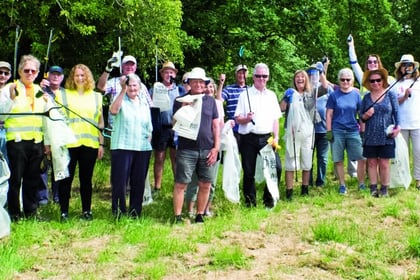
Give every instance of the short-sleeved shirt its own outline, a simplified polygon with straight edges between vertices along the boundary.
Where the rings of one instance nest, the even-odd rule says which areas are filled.
[[[250,112],[254,112],[254,121],[255,125],[251,123],[241,124],[238,129],[239,134],[246,134],[250,133],[261,134],[273,133],[273,121],[277,120],[282,116],[277,97],[274,92],[268,89],[261,91],[257,90],[253,85],[248,91],[249,99],[249,103],[247,93],[240,95],[234,116],[244,116]]]
[[[213,135],[212,124],[214,119],[218,119],[218,113],[216,103],[214,98],[205,94],[202,98],[202,105],[200,125],[198,135],[196,140],[189,139],[179,136],[178,139],[178,150],[184,149],[199,150],[211,150],[214,146],[214,140]],[[175,100],[173,111],[174,115],[178,109],[182,107],[182,103]]]
[[[226,102],[226,114],[228,119],[230,119],[234,120],[234,116],[240,94],[246,91],[247,87],[248,86],[242,87],[240,87],[240,86],[236,84],[232,84],[225,87],[222,91],[222,97]],[[234,133],[238,131],[238,126],[237,123],[233,129]]]
[[[326,108],[333,110],[332,123],[332,130],[351,131],[359,131],[359,125],[357,119],[357,115],[360,109],[361,102],[361,98],[359,92],[354,89],[347,93],[342,92],[339,88],[330,95],[327,101]]]

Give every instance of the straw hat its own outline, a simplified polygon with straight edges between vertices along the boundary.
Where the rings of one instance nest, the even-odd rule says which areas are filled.
[[[163,70],[166,69],[170,69],[174,71],[176,74],[178,71],[175,67],[174,63],[170,62],[172,61],[168,61],[164,63],[162,67],[159,71],[161,74]]]
[[[412,63],[416,66],[414,67],[419,67],[419,62],[415,61],[413,55],[409,54],[405,54],[401,57],[400,61],[395,63],[395,67],[398,69],[401,65],[401,64],[406,63]]]
[[[371,70],[367,70],[364,72],[362,81],[362,85],[369,90],[371,90],[370,82],[369,79],[371,75],[375,74],[379,74],[382,78],[383,83],[383,87],[386,88],[389,86],[388,79],[388,71],[384,68],[377,68],[379,69]]]

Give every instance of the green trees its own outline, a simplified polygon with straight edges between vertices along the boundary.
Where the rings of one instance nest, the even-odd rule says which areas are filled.
[[[118,47],[118,38],[120,36],[124,53],[136,56],[139,62],[139,73],[150,85],[155,79],[155,56],[157,48],[158,65],[169,58],[181,69],[180,74],[196,66],[204,67],[210,76],[217,78],[221,72],[227,73],[228,82],[233,82],[233,66],[240,63],[238,52],[241,45],[245,48],[243,63],[252,66],[259,62],[267,63],[271,70],[270,87],[279,92],[289,86],[294,71],[306,67],[328,54],[331,61],[328,78],[335,82],[335,74],[340,68],[348,66],[346,38],[351,31],[355,40],[359,60],[363,60],[368,53],[379,53],[388,71],[393,72],[393,63],[399,59],[403,53],[411,53],[420,60],[417,35],[420,31],[418,14],[420,10],[419,0],[404,0],[400,1],[380,0],[375,1],[359,0],[334,1],[330,0],[302,0],[297,2],[288,0],[182,0],[25,0],[3,0],[0,15],[1,53],[0,58],[12,62],[16,25],[20,26],[23,31],[19,45],[19,55],[32,53],[43,60],[46,52],[50,28],[54,28],[54,41],[51,47],[50,64],[59,64],[68,69],[76,63],[85,63],[98,75],[102,72],[105,62]]]

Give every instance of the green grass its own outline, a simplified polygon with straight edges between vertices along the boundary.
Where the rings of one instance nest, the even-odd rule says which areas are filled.
[[[173,181],[169,165],[165,167],[163,189],[154,203],[144,207],[142,218],[135,220],[124,217],[117,221],[113,219],[110,208],[109,159],[105,159],[96,166],[93,205],[94,221],[84,222],[79,220],[81,206],[76,179],[70,206],[70,221],[64,224],[59,222],[59,209],[57,205],[50,204],[40,209],[42,215],[49,218],[51,222],[40,222],[25,220],[12,224],[12,236],[0,240],[0,279],[226,279],[420,279],[420,195],[416,188],[391,190],[389,198],[371,198],[368,194],[358,192],[356,179],[348,178],[349,193],[345,197],[337,194],[337,182],[333,178],[330,165],[329,181],[324,188],[310,188],[310,197],[300,197],[298,186],[291,202],[284,201],[284,175],[280,187],[281,199],[275,208],[268,212],[262,205],[262,185],[258,186],[258,207],[249,209],[240,204],[233,204],[224,199],[221,187],[221,168],[214,204],[215,217],[207,219],[203,225],[190,224],[176,225],[172,223],[172,193]]]

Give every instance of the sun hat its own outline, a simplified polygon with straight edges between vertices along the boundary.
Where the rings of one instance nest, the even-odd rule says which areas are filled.
[[[132,55],[127,55],[126,57],[125,55],[122,61],[122,64],[124,64],[128,62],[134,62],[132,63],[137,64],[137,62],[135,58],[136,57],[130,56]]]
[[[206,78],[205,70],[204,69],[199,67],[196,67],[192,69],[188,76],[187,82],[189,83],[190,81],[195,79],[202,80],[207,84],[211,81],[210,80],[207,76]]]
[[[235,70],[235,74],[236,73],[242,70],[248,71],[248,69],[246,65],[240,64],[241,65],[237,65]]]
[[[10,71],[11,71],[11,67],[10,63],[4,61],[0,61],[0,68],[5,68],[9,70]]]
[[[62,74],[64,73],[63,69],[59,66],[55,66],[57,65],[53,66],[50,67],[48,72],[51,73],[56,72]]]
[[[405,54],[401,57],[400,61],[395,63],[395,67],[398,69],[401,65],[401,64],[406,63],[412,63],[416,66],[414,67],[419,67],[419,62],[415,61],[413,55],[409,54]]]
[[[366,70],[363,74],[362,85],[369,90],[371,90],[371,88],[369,80],[370,76],[374,74],[379,74],[382,78],[383,83],[383,87],[386,88],[389,86],[388,79],[388,71],[384,68],[377,68],[379,69],[371,70]]]
[[[166,69],[170,69],[174,71],[176,74],[178,71],[175,67],[174,63],[170,62],[172,61],[169,61],[165,62],[162,66],[162,67],[159,71],[161,74],[163,70]]]

